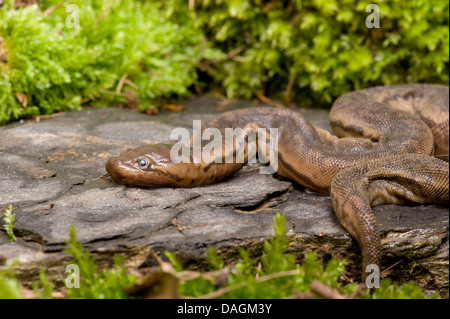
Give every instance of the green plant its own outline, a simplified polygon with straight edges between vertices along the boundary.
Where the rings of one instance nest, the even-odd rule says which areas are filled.
[[[273,0],[198,0],[196,4],[196,26],[203,31],[213,46],[231,54],[225,59],[213,64],[214,72],[209,72],[216,82],[222,84],[229,97],[241,96],[249,97],[258,92],[268,95],[279,93],[288,102],[295,97],[301,100],[303,105],[308,101],[315,105],[319,103],[328,105],[335,98],[349,91],[375,85],[418,82],[433,82],[449,84],[449,1],[414,0],[410,1],[378,1],[366,0],[357,2],[345,0],[324,1],[320,0],[293,0],[289,1]],[[367,28],[365,21],[369,14],[365,9],[374,2],[380,9],[380,28]],[[182,11],[181,1],[176,1]]]
[[[284,215],[277,214],[274,218],[274,235],[264,245],[264,250],[259,263],[250,257],[249,251],[244,249],[240,250],[241,260],[234,265],[226,265],[214,248],[208,248],[207,256],[213,272],[199,272],[193,276],[192,271],[184,272],[181,264],[174,254],[167,252],[165,254],[177,272],[175,276],[179,279],[178,291],[182,296],[208,298],[250,298],[319,297],[311,293],[311,286],[319,282],[326,287],[334,290],[340,297],[350,296],[358,288],[356,283],[344,284],[339,280],[340,276],[345,270],[343,261],[331,259],[325,267],[317,258],[315,253],[307,253],[303,264],[299,265],[294,262],[294,255],[287,252],[289,242],[287,234],[286,220]],[[74,258],[74,262],[79,268],[80,287],[67,289],[67,298],[92,298],[96,299],[111,298],[131,298],[126,292],[136,281],[136,277],[128,273],[123,265],[123,260],[115,256],[115,267],[99,271],[95,260],[76,238],[75,231],[72,226],[66,251]],[[372,294],[368,291],[364,291],[359,297],[369,299],[412,299],[438,298],[438,294],[425,295],[420,288],[412,283],[408,283],[401,285],[393,284],[390,279],[384,279]],[[0,298],[24,298],[19,281],[13,276],[12,269],[0,270]],[[54,287],[50,282],[44,270],[40,271],[40,284],[33,284],[35,298],[53,298]],[[224,274],[228,275],[225,281],[218,286],[213,279]],[[163,280],[164,271],[160,268],[158,277]],[[155,287],[145,287],[151,291]]]
[[[10,242],[11,241],[17,241],[17,239],[14,234],[15,222],[15,214],[12,213],[13,209],[11,204],[5,210],[3,213],[3,223],[4,221],[3,227],[8,236]]]
[[[83,249],[83,245],[77,241],[74,227],[70,227],[70,239],[67,243],[66,251],[74,257],[74,264],[78,266],[79,270],[79,280],[80,284],[79,288],[71,288],[67,290],[67,298],[100,299],[122,299],[128,297],[124,290],[131,286],[136,280],[135,276],[127,273],[123,264],[124,260],[118,256],[114,256],[114,267],[110,269],[106,269],[99,272],[98,271],[95,259],[91,256],[89,251]]]
[[[36,296],[36,298],[41,299],[50,299],[54,296],[52,296],[52,292],[54,291],[54,286],[50,281],[46,273],[44,268],[42,268],[39,275],[40,281],[40,285],[37,283],[33,283],[33,290]]]
[[[240,251],[241,260],[234,266],[229,275],[226,286],[214,292],[212,282],[208,282],[204,277],[197,278],[192,281],[186,281],[180,285],[180,294],[194,296],[212,296],[222,298],[281,298],[291,296],[293,292],[305,292],[309,290],[309,286],[313,280],[318,280],[334,288],[338,287],[338,278],[345,270],[343,261],[331,260],[325,268],[313,252],[305,255],[305,263],[301,265],[295,264],[295,256],[287,252],[289,241],[287,234],[286,219],[284,215],[277,214],[274,218],[274,236],[265,242],[260,264],[250,257],[249,251],[244,249]],[[208,258],[214,270],[223,269],[224,265],[212,247],[208,251]]]
[[[393,284],[391,279],[387,278],[380,282],[380,288],[374,290],[372,296],[367,293],[362,298],[381,299],[439,299],[439,295],[435,293],[428,296],[425,296],[423,292],[419,287],[414,284],[410,282],[406,283],[402,285],[397,285]]]
[[[178,288],[182,296],[208,298],[278,298],[295,297],[302,294],[308,297],[313,297],[318,295],[311,295],[311,284],[319,282],[342,296],[350,296],[358,286],[354,283],[344,284],[340,281],[340,276],[345,272],[345,262],[332,258],[325,267],[317,258],[313,252],[305,254],[305,262],[300,265],[295,263],[295,256],[288,252],[289,239],[287,235],[286,219],[284,215],[277,214],[274,218],[274,236],[264,243],[264,247],[260,263],[250,257],[249,251],[244,249],[240,251],[241,260],[233,266],[225,285],[221,287],[215,287],[213,281],[211,273],[204,273],[193,279],[182,281]],[[430,296],[424,295],[421,289],[412,283],[408,283],[400,286],[392,283],[391,279],[383,279],[380,284],[380,288],[375,289],[373,295],[368,291],[363,292],[360,297],[378,299],[391,298],[415,298],[419,299],[428,298],[438,298],[437,293]],[[224,271],[225,267],[214,248],[209,248],[207,254],[214,273]],[[177,270],[182,273],[182,269],[180,263],[173,254],[167,253],[171,262],[176,264]]]
[[[7,270],[8,271],[0,270],[0,299],[20,299],[24,298],[19,281],[14,276],[11,271]]]

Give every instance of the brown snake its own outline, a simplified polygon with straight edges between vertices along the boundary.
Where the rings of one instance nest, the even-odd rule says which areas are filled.
[[[357,241],[362,252],[363,278],[367,264],[380,265],[381,253],[381,243],[376,221],[371,207],[382,204],[401,204],[413,202],[424,204],[449,204],[449,88],[441,85],[412,84],[375,87],[345,94],[335,101],[330,112],[330,122],[334,135],[309,123],[301,114],[288,109],[256,108],[237,110],[220,114],[204,125],[222,130],[226,128],[243,128],[249,131],[259,128],[278,128],[278,162],[277,173],[313,190],[331,195],[334,212],[342,225]],[[206,162],[173,164],[169,155],[173,144],[154,144],[127,150],[107,161],[106,170],[114,180],[128,185],[189,187],[214,183],[224,179],[242,167],[244,163]],[[271,137],[265,139],[267,145],[257,145],[260,150],[268,145]],[[241,135],[242,145],[246,145],[247,140]],[[236,146],[231,156],[236,157]]]

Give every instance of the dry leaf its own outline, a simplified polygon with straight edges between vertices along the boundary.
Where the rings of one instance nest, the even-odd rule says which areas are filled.
[[[168,110],[176,112],[183,111],[185,109],[184,105],[167,104],[163,106],[165,107],[164,108]]]
[[[28,103],[28,99],[26,95],[25,94],[20,92],[16,92],[15,95],[16,97],[23,107],[26,107]]]
[[[2,37],[0,35],[0,64],[1,64],[7,61],[6,56],[6,49],[3,45],[4,41]],[[1,4],[1,0],[0,0],[0,4]]]
[[[150,105],[146,110],[147,111],[145,111],[147,115],[155,115],[159,113],[159,109],[155,106],[154,105]]]
[[[126,107],[132,109],[136,108],[136,107],[138,103],[138,94],[135,90],[131,89],[127,89],[123,94],[127,101]]]
[[[18,9],[20,7],[26,7],[37,3],[39,1],[35,0],[16,0],[15,3],[15,8]]]
[[[155,258],[159,265],[158,267],[152,267],[141,277],[137,281],[134,285],[125,291],[129,295],[147,299],[170,299],[179,298],[178,289],[179,277],[178,279],[177,273],[171,264],[162,260],[151,248],[150,251],[151,255]]]
[[[182,232],[183,231],[183,227],[180,224],[177,218],[175,216],[172,220],[172,225],[176,227],[177,228],[179,232]]]
[[[50,178],[56,176],[56,172],[51,171],[47,169],[39,167],[29,167],[31,168],[26,168],[25,170],[33,175],[34,178],[39,179],[46,178]]]
[[[137,283],[131,287],[125,292],[129,295],[146,299],[170,299],[179,298],[178,291],[178,283],[179,281],[176,275],[175,271],[171,270],[167,271],[164,267],[153,267],[143,278],[139,278]]]

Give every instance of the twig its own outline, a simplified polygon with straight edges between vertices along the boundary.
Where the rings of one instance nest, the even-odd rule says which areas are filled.
[[[285,108],[285,106],[279,103],[274,101],[260,93],[256,92],[255,94],[257,98],[266,103],[272,106],[280,108]]]
[[[173,226],[175,226],[180,233],[182,233],[184,229],[181,225],[176,217],[174,217],[171,222]]]
[[[308,292],[293,292],[295,293],[287,298],[283,298],[286,299],[294,299],[292,298],[301,299],[314,299],[316,295],[314,293]]]
[[[198,299],[204,299],[217,298],[229,292],[245,287],[247,284],[247,282],[243,282],[235,285],[222,288],[210,293],[198,297]],[[265,282],[266,281],[278,278],[289,276],[297,275],[301,274],[301,270],[300,270],[294,269],[296,270],[281,271],[283,272],[274,273],[260,277],[260,278],[255,279],[255,283]]]
[[[126,80],[125,78],[124,83],[129,85],[136,89],[140,88],[137,86],[139,85],[137,85],[133,82],[127,79]]]
[[[203,63],[202,65],[201,63],[200,70],[204,72],[208,72],[211,75],[217,74],[218,73],[217,70],[216,70],[210,66],[211,65],[207,63]]]
[[[301,14],[296,14],[298,15],[294,16],[295,17],[291,20],[290,25],[291,28],[295,26],[300,19],[301,18]]]
[[[228,276],[234,266],[229,265],[217,270],[203,273],[198,271],[185,270],[177,273],[177,276],[180,282],[184,282],[192,280],[201,277],[207,280],[211,280],[214,286],[218,286],[226,284],[228,281]]]
[[[55,10],[60,7],[64,5],[66,1],[63,1],[55,5],[51,6],[44,11],[43,14],[45,17],[50,15]]]
[[[102,11],[95,21],[95,25],[97,26],[98,24],[107,14],[108,13],[107,10],[103,10],[105,11]]]
[[[381,270],[380,276],[384,275],[384,274],[388,271],[402,262],[403,262],[403,260],[399,260],[399,261],[393,264],[387,268],[382,271]]]
[[[153,258],[157,261],[158,265],[160,265],[161,266],[164,262],[158,254],[150,247],[149,246],[149,251]]]
[[[342,275],[342,278],[348,283],[352,283],[353,281],[353,280],[345,275]]]
[[[200,71],[207,72],[212,75],[217,74],[217,72],[211,65],[231,59],[238,61],[240,57],[236,56],[243,51],[249,46],[245,45],[244,45],[234,49],[226,54],[225,56],[221,58],[205,60],[201,63],[200,67]]]
[[[129,73],[124,73],[120,79],[116,88],[116,94],[120,94],[123,86],[127,78],[128,74]]]
[[[266,13],[272,10],[273,9],[275,9],[277,5],[277,3],[272,2],[267,4],[262,8],[262,10],[265,14]]]
[[[42,119],[53,118],[66,115],[68,113],[66,112],[58,112],[58,113],[43,115],[38,116]]]
[[[227,293],[241,288],[246,286],[247,285],[246,281],[235,285],[222,288],[210,293],[209,293],[196,298],[198,299],[208,299],[217,298]]]
[[[210,59],[205,61],[205,64],[214,64],[216,63],[225,61],[233,58],[243,51],[248,48],[248,45],[243,45],[241,46],[236,48],[227,53],[224,57],[215,59]]]
[[[238,47],[227,53],[225,57],[221,59],[218,60],[221,61],[222,61],[230,59],[236,56],[240,53],[247,49],[248,45],[243,45],[239,47]]]
[[[109,173],[105,173],[107,174],[104,174],[98,177],[93,179],[94,180],[98,180],[110,177],[111,175]]]
[[[297,73],[295,73],[289,80],[288,84],[287,85],[286,92],[286,96],[285,103],[286,107],[290,107],[291,99],[291,93],[293,85],[295,82],[297,75]]]
[[[323,297],[327,299],[348,299],[348,297],[341,294],[334,290],[330,287],[317,280],[315,280],[311,283],[310,288],[311,292],[312,292],[317,295]]]
[[[360,296],[361,296],[362,292],[366,289],[366,287],[364,283],[360,283],[352,293],[349,297],[349,299],[355,299]]]

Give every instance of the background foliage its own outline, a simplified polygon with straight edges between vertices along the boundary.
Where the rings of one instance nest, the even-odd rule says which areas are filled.
[[[431,82],[448,83],[449,35],[449,5],[448,1],[366,1],[334,0],[330,1],[314,0],[305,1],[205,0],[198,3],[196,26],[203,30],[215,47],[227,52],[241,46],[246,48],[239,58],[223,62],[218,67],[218,72],[213,74],[215,81],[223,84],[229,96],[251,96],[255,91],[262,90],[267,94],[286,90],[290,81],[297,96],[308,97],[313,101],[330,103],[332,99],[348,91],[374,85],[417,82]],[[365,22],[368,15],[366,6],[376,2],[380,11],[380,28],[367,29]]]
[[[445,0],[380,1],[321,0],[194,0],[170,0],[162,2],[154,0],[104,0],[70,1],[80,8],[80,28],[67,28],[66,20],[70,14],[64,8],[69,1],[53,0],[43,0],[36,6],[14,9],[14,1],[8,0],[0,10],[0,123],[30,115],[52,113],[57,111],[74,109],[85,103],[100,105],[120,103],[138,107],[142,110],[165,99],[186,97],[195,90],[205,92],[218,89],[229,97],[251,97],[257,94],[280,98],[286,101],[299,100],[305,105],[329,105],[335,97],[349,91],[375,85],[418,82],[448,83],[449,63],[449,3]],[[365,11],[369,3],[376,3],[380,10],[380,28],[367,29],[365,22],[370,12]]]
[[[78,5],[81,28],[67,28],[65,23],[68,16],[61,1],[43,1],[41,10],[35,6],[31,6],[17,10],[9,9],[5,6],[0,12],[0,36],[3,40],[4,61],[0,60],[0,122],[5,122],[11,119],[33,114],[47,114],[52,112],[77,108],[84,102],[140,102],[144,107],[149,100],[176,95],[187,96],[188,88],[197,77],[194,68],[199,56],[207,56],[209,52],[199,45],[202,38],[201,33],[193,28],[192,21],[188,20],[182,25],[171,21],[167,13],[153,2],[138,2],[126,0],[106,1],[96,0],[84,1],[76,0],[69,3]],[[117,88],[122,78],[122,89]],[[124,80],[129,79],[128,85]]]

